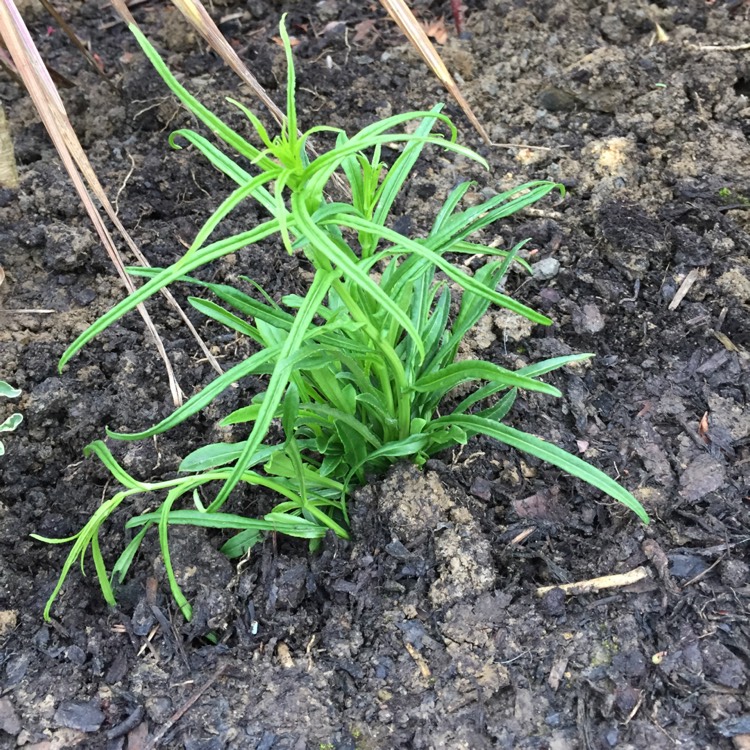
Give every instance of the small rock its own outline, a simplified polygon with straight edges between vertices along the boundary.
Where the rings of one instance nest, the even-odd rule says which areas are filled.
[[[721,582],[732,588],[738,588],[748,583],[750,570],[750,566],[746,563],[738,559],[728,559],[723,562],[720,567],[721,573]]]
[[[727,737],[735,737],[738,735],[750,735],[750,713],[726,719],[718,723],[717,727],[722,736]]]
[[[13,705],[8,698],[0,698],[0,731],[1,731],[13,736],[17,735],[21,729],[20,721]]]
[[[144,595],[138,602],[134,610],[131,620],[131,626],[135,635],[140,636],[146,636],[154,625],[156,619],[146,595]]]
[[[723,686],[735,689],[740,688],[746,684],[747,678],[744,663],[731,651],[722,644],[715,641],[708,641],[701,647],[705,672],[709,679]]]
[[[5,680],[3,684],[3,689],[8,689],[14,687],[20,683],[25,676],[29,666],[30,660],[30,654],[26,653],[12,658],[6,663],[5,670]]]
[[[16,629],[17,623],[17,610],[0,610],[0,637],[4,637]]]
[[[171,699],[167,696],[152,696],[146,699],[145,706],[148,715],[157,725],[167,720],[174,710]]]
[[[560,262],[555,258],[550,256],[539,261],[531,265],[533,276],[534,278],[541,281],[549,280],[555,277],[558,273],[560,269]]]
[[[543,91],[539,96],[539,102],[542,107],[550,112],[563,112],[572,110],[575,108],[577,101],[576,97],[567,92],[557,88],[552,87]]]
[[[338,4],[335,0],[322,0],[324,1],[317,4],[317,13],[320,20],[325,22],[335,20],[339,18],[339,12],[340,10]]]
[[[684,554],[668,554],[667,557],[670,563],[669,572],[673,577],[684,579],[691,579],[706,570],[708,566],[702,558],[696,555]]]
[[[57,725],[68,728],[90,733],[98,731],[105,718],[104,714],[99,708],[98,702],[94,701],[85,702],[63,701],[58,708],[53,719]]]
[[[706,453],[700,455],[693,460],[685,470],[680,478],[681,489],[680,493],[688,502],[694,502],[709,493],[719,489],[726,483],[726,470],[724,464],[719,460]]]
[[[65,650],[65,655],[69,662],[81,667],[86,661],[86,654],[83,649],[74,644],[69,646]]]
[[[389,555],[400,561],[407,561],[411,556],[411,554],[401,541],[397,539],[393,539],[390,543],[386,545],[385,550]]]
[[[566,599],[565,591],[557,587],[550,590],[543,595],[541,602],[541,610],[547,615],[553,617],[561,617],[565,615],[566,611],[565,605]]]
[[[589,333],[594,334],[599,332],[605,328],[605,322],[603,317],[596,304],[591,303],[584,304],[582,308],[573,312],[572,320],[574,328],[578,334]]]
[[[605,735],[605,740],[609,746],[614,748],[618,746],[617,745],[619,740],[619,733],[617,728],[611,728]]]
[[[541,290],[539,294],[542,309],[547,310],[551,309],[560,302],[561,296],[557,290],[553,288],[548,287]]]
[[[492,483],[484,477],[476,477],[471,486],[470,489],[471,494],[476,497],[487,502],[491,501],[492,489]]]

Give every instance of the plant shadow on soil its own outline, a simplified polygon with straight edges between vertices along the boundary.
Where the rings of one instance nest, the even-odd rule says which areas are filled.
[[[532,393],[515,408],[510,422],[584,455],[635,491],[655,519],[649,528],[557,471],[483,439],[431,461],[424,474],[403,465],[361,489],[352,502],[353,542],[328,539],[315,556],[294,540],[269,539],[237,568],[217,553],[216,535],[175,529],[171,535],[174,563],[197,616],[185,625],[169,604],[154,540],[145,546],[115,611],[106,610],[92,576],[71,575],[49,625],[40,618],[65,552],[29,539],[30,532],[62,537],[75,532],[112,488],[102,467],[80,458],[84,445],[112,429],[133,429],[152,424],[171,410],[161,366],[135,314],[97,339],[59,376],[55,363],[71,339],[122,293],[25,95],[2,73],[0,91],[9,118],[21,176],[20,189],[0,191],[0,264],[3,268],[0,376],[22,389],[23,426],[8,439],[0,468],[0,743],[1,747],[220,750],[232,748],[744,748],[750,740],[748,524],[750,473],[750,237],[750,116],[748,52],[700,47],[738,45],[750,38],[750,9],[733,3],[659,3],[649,6],[579,0],[468,1],[466,40],[453,37],[441,49],[495,141],[547,145],[549,151],[484,149],[493,169],[488,175],[433,150],[420,165],[403,204],[403,230],[418,234],[433,213],[429,198],[470,176],[487,192],[545,177],[564,182],[571,190],[563,203],[548,202],[487,233],[506,247],[527,236],[543,271],[532,280],[512,276],[509,291],[556,320],[551,329],[527,329],[495,310],[467,342],[467,351],[511,366],[581,350],[598,354],[591,364],[550,377],[565,395],[558,403]],[[155,265],[171,263],[229,186],[187,152],[168,153],[165,134],[187,121],[120,25],[105,23],[98,2],[71,3],[70,16],[122,87],[119,92],[92,72],[41,14],[28,19],[47,60],[74,84],[62,93],[71,118],[110,196],[118,192],[120,215]],[[303,1],[292,9],[303,119],[356,129],[378,117],[430,105],[446,97],[387,21],[357,26],[379,10],[335,0]],[[222,97],[238,94],[230,77],[173,12],[161,7],[139,19],[190,87],[223,113]],[[114,446],[127,470],[143,479],[176,469],[180,457],[210,437],[232,439],[211,426],[258,387],[250,381],[159,442]],[[223,30],[277,100],[282,100],[283,51],[272,42],[280,13],[261,1],[221,8]],[[309,270],[278,248],[248,249],[210,269],[217,282],[248,273],[276,296],[305,288]],[[186,393],[207,382],[212,374],[172,312],[157,300],[151,305]],[[651,575],[632,587],[566,598],[558,589],[538,599],[535,588],[631,570],[646,565]],[[244,344],[197,320],[224,366],[242,358]],[[104,549],[110,560],[126,540],[121,512],[107,527]],[[269,498],[248,494],[236,500],[238,510],[259,513]],[[692,270],[696,280],[678,306],[669,305]],[[654,19],[668,32],[668,43],[653,43]],[[12,313],[21,308],[53,308],[52,315]],[[436,16],[448,9],[435,3],[418,11]],[[241,222],[256,222],[255,208],[248,205]],[[464,143],[476,139],[463,124]]]

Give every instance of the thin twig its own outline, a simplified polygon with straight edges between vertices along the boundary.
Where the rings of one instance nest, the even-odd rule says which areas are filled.
[[[515,148],[532,150],[545,151],[549,151],[553,149],[551,147],[537,146],[528,144],[512,143],[503,143],[491,142],[489,145],[496,148],[504,148],[508,149]]]
[[[119,199],[121,194],[127,185],[127,184],[135,169],[135,161],[132,155],[128,152],[126,152],[131,162],[131,166],[123,181],[117,191],[114,202],[114,210],[116,215],[119,215]]]
[[[704,45],[688,44],[688,48],[704,51],[742,51],[750,49],[750,43],[742,43],[744,44],[732,45]]]
[[[707,575],[726,558],[723,556],[714,561],[714,563],[704,570],[699,573],[688,581],[682,586],[683,589],[694,584],[698,582]]]
[[[648,568],[642,566],[625,573],[600,577],[583,581],[553,586],[546,586],[537,588],[536,595],[540,598],[546,593],[558,587],[567,594],[572,595],[584,594],[610,588],[626,586],[651,577],[651,574]]]
[[[48,309],[0,309],[0,314],[51,314],[57,312],[56,310]]]
[[[212,676],[189,697],[182,705],[165,723],[146,745],[144,750],[154,750],[161,742],[172,728],[182,717],[197,701],[224,673],[227,669],[228,665],[226,663],[219,666]]]
[[[40,0],[42,4],[64,33],[84,57],[97,74],[103,78],[115,92],[117,88],[110,78],[105,75],[101,66],[84,42],[80,40],[74,29],[62,16],[49,0]]]
[[[697,280],[705,273],[704,269],[697,268],[693,268],[687,275],[678,289],[668,307],[669,311],[674,311],[680,304]]]

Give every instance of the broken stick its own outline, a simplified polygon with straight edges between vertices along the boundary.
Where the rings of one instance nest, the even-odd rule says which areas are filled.
[[[648,568],[642,566],[625,573],[600,577],[583,581],[553,586],[538,587],[535,594],[540,597],[557,587],[569,595],[579,595],[611,588],[627,586],[652,576]]]

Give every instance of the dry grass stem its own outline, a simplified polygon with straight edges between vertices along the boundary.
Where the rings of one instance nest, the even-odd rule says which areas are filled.
[[[599,577],[583,581],[553,586],[538,587],[535,594],[540,597],[557,587],[569,595],[578,595],[591,593],[602,590],[630,585],[651,577],[649,569],[642,566],[625,573]]]
[[[383,6],[418,52],[425,62],[432,70],[460,106],[465,114],[486,144],[492,145],[489,136],[462,94],[450,73],[426,33],[424,28],[416,19],[411,11],[403,0],[380,0]]]

